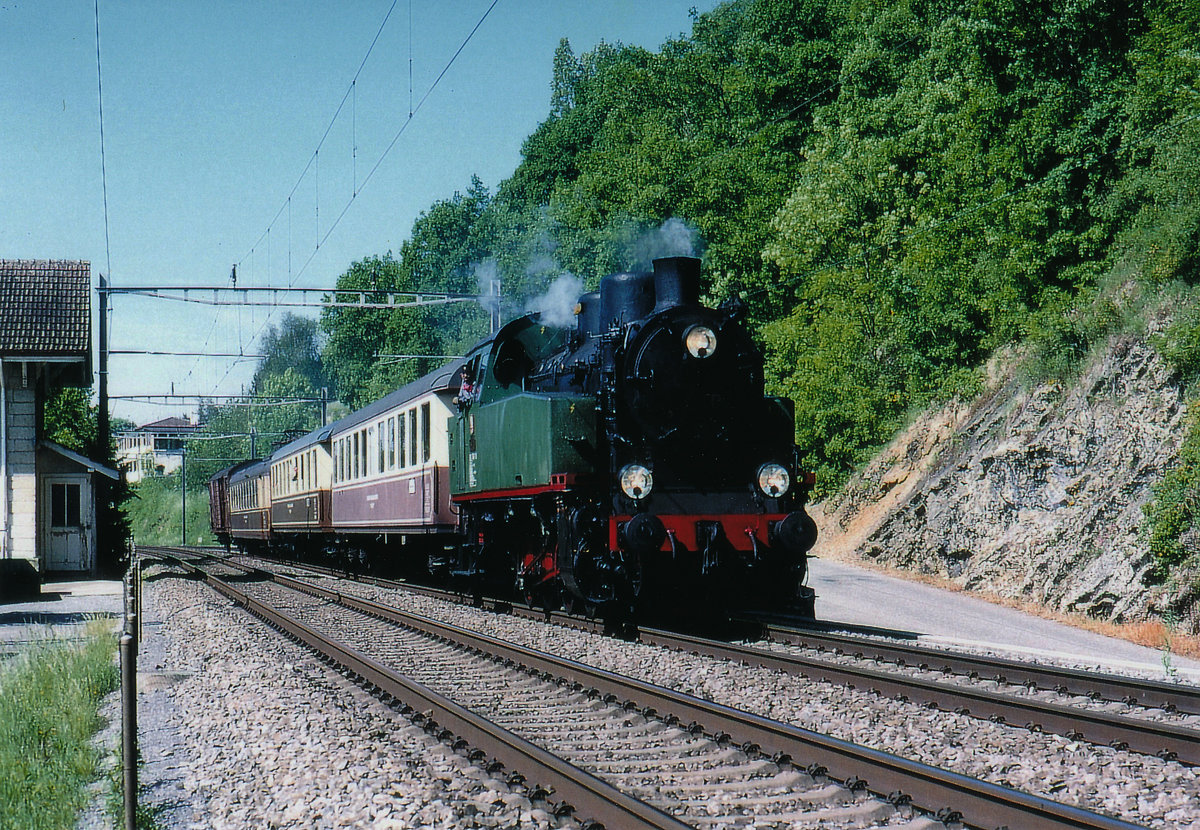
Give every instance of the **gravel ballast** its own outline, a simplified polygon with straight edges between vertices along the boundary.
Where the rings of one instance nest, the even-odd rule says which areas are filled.
[[[860,744],[1151,827],[1200,829],[1200,777],[1196,769],[1150,756],[1103,747],[889,699],[864,691],[785,675],[778,671],[743,666],[483,611],[419,595],[365,585],[342,586],[342,589],[526,646],[565,655],[580,661]]]
[[[175,735],[174,759],[194,818],[171,827],[409,827],[549,826],[552,819],[440,744],[311,656],[202,585],[169,576],[146,584],[147,619],[162,621],[163,657],[142,666],[177,678],[164,684],[163,736]],[[838,737],[1155,828],[1200,828],[1200,778],[1196,770],[1171,762],[907,704],[861,691],[510,617],[407,593],[341,584],[340,589],[378,599],[412,611]]]
[[[140,661],[144,691],[139,697],[139,731],[147,764],[141,776],[148,789],[142,798],[158,805],[160,827],[197,829],[372,827],[383,830],[417,827],[468,828],[557,826],[554,820],[522,796],[448,748],[297,646],[201,584],[164,575],[146,582],[142,609],[148,623]]]

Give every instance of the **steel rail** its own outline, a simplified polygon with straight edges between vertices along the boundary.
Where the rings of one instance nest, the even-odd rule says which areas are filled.
[[[1149,754],[1193,765],[1200,764],[1200,732],[1179,726],[1037,700],[1025,700],[1007,695],[842,664],[800,655],[788,654],[652,629],[641,629],[641,640],[649,644],[801,675],[815,680],[865,688],[882,695],[909,700],[941,709],[1063,735],[1071,739]]]
[[[1144,753],[1192,765],[1200,765],[1200,731],[1178,726],[1038,700],[1023,700],[1013,696],[952,685],[799,655],[787,654],[651,628],[640,628],[639,639],[647,644],[780,671],[855,688],[864,687],[879,694],[932,706],[940,709],[1057,734],[1098,745]],[[602,631],[603,625],[557,612],[547,615],[513,606],[513,612],[529,618],[545,617],[560,624]],[[1047,676],[1075,676],[1077,693],[1088,694],[1092,687],[1080,685],[1093,676],[1106,680],[1108,690],[1121,689],[1126,678],[1049,670]],[[382,587],[400,588],[443,599],[457,596],[447,591],[372,578],[367,580]],[[976,669],[993,665],[988,659],[963,656],[961,665]],[[1127,679],[1131,690],[1174,686],[1132,679]],[[1018,662],[1005,660],[1004,665],[1036,673],[1043,667],[1025,667]],[[1175,696],[1187,705],[1187,690],[1182,690]],[[910,654],[925,655],[925,650],[908,649]],[[890,646],[885,644],[877,652],[885,655]],[[307,584],[291,581],[290,588]],[[336,576],[332,569],[319,569]],[[281,575],[274,575],[277,579],[291,580]],[[1133,697],[1132,691],[1120,699]],[[874,656],[867,648],[862,653]],[[1163,708],[1171,709],[1170,700]]]
[[[443,741],[457,737],[486,754],[510,770],[519,771],[527,781],[536,782],[547,795],[552,794],[579,816],[613,829],[636,828],[647,830],[687,830],[688,825],[648,804],[625,794],[609,784],[425,687],[392,671],[369,657],[324,636],[286,614],[248,595],[190,562],[175,557],[180,566],[202,575],[211,587],[350,672],[419,713],[425,713],[425,728],[436,732]]]
[[[1020,828],[1026,830],[1133,830],[1137,826],[1124,821],[931,766],[620,675],[396,609],[335,590],[276,575],[275,583],[303,592],[489,656],[591,692],[649,716],[664,714],[694,725],[717,741],[729,741],[780,760],[802,759],[809,769],[841,781],[852,789],[865,789],[897,804],[910,800],[916,807],[949,821],[958,816],[963,823],[974,828]]]
[[[1113,674],[1025,663],[1007,658],[972,655],[907,644],[876,641],[851,635],[835,634],[766,622],[755,616],[745,616],[746,621],[762,624],[764,639],[824,651],[840,652],[858,658],[873,659],[948,673],[972,675],[1020,685],[1032,685],[1038,688],[1192,714],[1200,714],[1200,687],[1127,677]]]

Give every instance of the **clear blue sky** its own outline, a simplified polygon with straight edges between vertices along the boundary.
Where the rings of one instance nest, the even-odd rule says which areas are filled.
[[[105,244],[93,0],[0,0],[0,259],[86,259],[115,284],[224,284],[237,261],[240,284],[287,284],[289,255],[296,285],[329,287],[354,259],[398,250],[419,211],[465,187],[475,173],[493,190],[518,164],[521,143],[548,111],[553,52],[563,36],[582,54],[603,40],[659,48],[666,39],[690,32],[689,8],[712,9],[715,0],[500,0],[366,185],[362,182],[409,116],[409,60],[414,104],[420,101],[492,0],[398,0],[316,164],[298,185],[288,210],[271,223],[308,164],[393,0],[276,2],[99,0],[99,12],[111,267]],[[116,296],[112,319],[113,349],[200,350],[254,352],[253,337],[268,313]],[[248,381],[254,365],[213,359],[113,356],[109,384],[112,395],[169,392],[235,394]],[[140,423],[191,409],[180,404],[165,407],[115,402],[114,413]],[[358,185],[361,190],[332,234],[330,228]],[[314,257],[318,238],[330,234]]]

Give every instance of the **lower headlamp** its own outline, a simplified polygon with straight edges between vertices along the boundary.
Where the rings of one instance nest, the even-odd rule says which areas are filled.
[[[757,478],[758,487],[766,495],[773,498],[780,497],[786,493],[790,485],[790,475],[785,467],[776,463],[768,463],[761,466],[758,471]]]
[[[650,492],[653,486],[653,477],[651,472],[647,467],[637,464],[630,464],[621,469],[619,479],[621,490],[629,498],[639,500],[646,497]]]

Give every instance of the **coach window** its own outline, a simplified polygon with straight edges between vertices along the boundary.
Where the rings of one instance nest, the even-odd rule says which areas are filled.
[[[388,418],[388,469],[390,470],[395,468],[396,461],[395,456],[395,417],[393,416]]]
[[[384,472],[386,469],[386,441],[385,422],[381,421],[376,425],[377,445],[376,459],[377,463],[377,472]]]
[[[410,458],[410,464],[415,466],[418,462],[417,429],[417,412],[415,408],[408,411],[409,420]]]
[[[360,447],[362,476],[367,476],[368,464],[368,452],[366,436],[368,431],[364,430],[360,430],[362,437],[362,441]]]
[[[359,468],[360,450],[359,446],[360,440],[360,433],[356,431],[353,435],[352,453],[353,462],[352,460],[351,479],[357,479],[359,475]]]
[[[422,458],[423,462],[429,462],[431,455],[431,403],[424,403],[421,407]]]
[[[398,467],[402,468],[406,467],[406,442],[405,419],[404,413],[402,412],[396,416],[397,423],[398,457]]]
[[[376,432],[374,426],[366,428],[366,440],[365,445],[366,451],[363,463],[363,467],[364,475],[369,475],[375,472],[372,460],[374,456],[374,450],[376,442]]]

